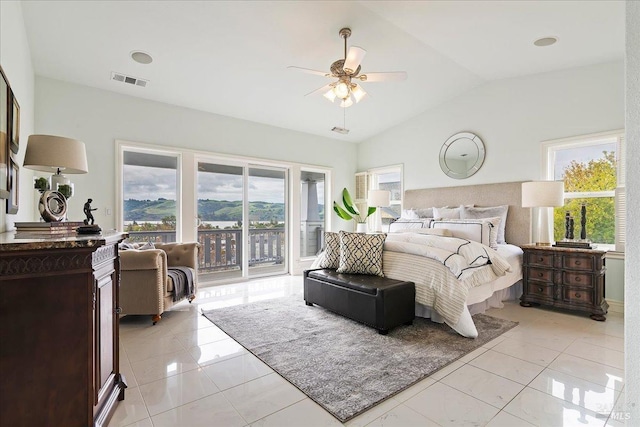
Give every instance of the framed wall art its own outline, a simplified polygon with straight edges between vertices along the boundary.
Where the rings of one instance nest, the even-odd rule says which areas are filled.
[[[6,212],[9,214],[15,214],[18,212],[19,192],[19,167],[10,155],[9,160],[9,191],[10,195],[8,199],[7,204]]]
[[[19,150],[19,141],[20,119],[20,110],[19,105],[12,91],[9,91],[10,95],[11,103],[11,127],[10,125],[11,132],[10,145],[10,149],[12,153],[17,155]]]
[[[1,67],[0,68],[0,199],[9,199],[8,172],[10,151],[9,146],[9,120],[9,87],[8,82]]]

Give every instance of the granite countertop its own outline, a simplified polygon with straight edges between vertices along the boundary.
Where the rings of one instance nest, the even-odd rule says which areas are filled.
[[[15,231],[0,233],[0,252],[46,249],[57,249],[87,247],[97,247],[118,242],[128,237],[128,233],[114,230],[110,230],[97,234],[93,234],[70,236],[60,237],[56,236],[41,238],[15,238]]]

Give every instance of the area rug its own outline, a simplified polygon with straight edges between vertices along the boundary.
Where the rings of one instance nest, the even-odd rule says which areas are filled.
[[[473,317],[479,336],[475,339],[462,337],[446,325],[434,323],[427,319],[416,318],[412,326],[401,326],[390,331],[388,335],[381,335],[374,329],[350,320],[317,306],[307,306],[301,295],[224,308],[203,311],[203,315],[343,423],[403,390],[514,327],[517,323],[478,314]]]

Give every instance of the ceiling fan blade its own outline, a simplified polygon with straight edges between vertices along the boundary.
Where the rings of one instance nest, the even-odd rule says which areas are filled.
[[[399,81],[403,81],[407,79],[407,73],[403,71],[401,72],[375,72],[363,74],[357,77],[362,81],[367,82],[376,82]]]
[[[343,70],[349,74],[350,74],[357,70],[362,60],[366,54],[366,50],[356,46],[352,46],[349,50],[345,61],[343,66]]]
[[[300,67],[292,66],[288,66],[287,68],[292,70],[299,71],[310,74],[318,75],[326,77],[331,77],[331,73],[310,69]]]
[[[331,84],[327,84],[303,96],[306,96],[313,95],[329,91],[331,88]]]

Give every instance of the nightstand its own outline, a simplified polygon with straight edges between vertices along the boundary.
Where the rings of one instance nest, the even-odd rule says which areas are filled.
[[[608,304],[605,299],[605,259],[606,251],[594,249],[563,248],[548,246],[523,245],[523,293],[520,304],[524,307],[529,307],[533,305],[545,305],[589,313],[592,319],[604,322],[608,308]]]

